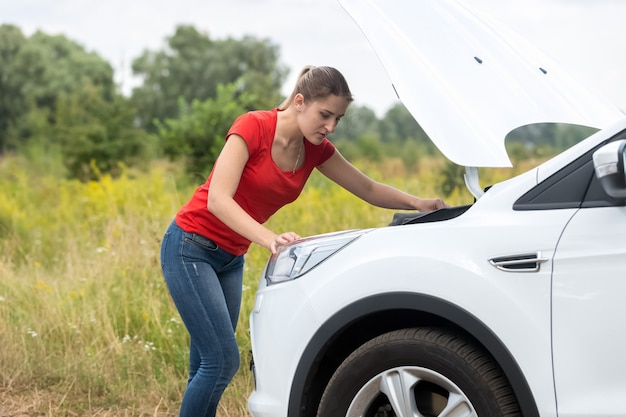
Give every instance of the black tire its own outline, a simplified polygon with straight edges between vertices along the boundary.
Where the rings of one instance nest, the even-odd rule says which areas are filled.
[[[317,413],[317,417],[411,417],[416,416],[433,417],[443,415],[493,417],[520,417],[521,413],[516,398],[505,376],[489,354],[462,336],[443,329],[431,328],[396,330],[371,340],[352,353],[335,372],[325,389]],[[450,409],[455,407],[455,412],[450,413]]]

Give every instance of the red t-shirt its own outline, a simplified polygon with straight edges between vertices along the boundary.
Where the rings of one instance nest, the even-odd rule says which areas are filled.
[[[240,182],[233,198],[252,218],[262,224],[280,208],[293,201],[298,197],[313,169],[331,157],[335,151],[335,147],[326,139],[318,146],[304,139],[305,148],[303,165],[293,173],[292,171],[281,171],[274,162],[271,156],[271,150],[276,128],[278,109],[267,111],[253,111],[240,116],[232,125],[225,139],[235,133],[244,139],[248,147],[249,159],[243,170]],[[175,219],[178,225],[187,232],[199,234],[214,241],[218,246],[230,253],[237,255],[246,253],[251,242],[228,227],[210,212],[207,207],[208,192],[213,174],[212,171],[206,182],[197,188],[190,201],[181,208]]]

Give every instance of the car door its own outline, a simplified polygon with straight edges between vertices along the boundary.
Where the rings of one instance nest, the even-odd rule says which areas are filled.
[[[596,196],[585,200],[581,209],[576,212],[564,230],[556,251],[553,264],[552,306],[553,322],[553,356],[554,378],[559,417],[582,416],[626,416],[626,356],[623,351],[626,344],[626,241],[626,207],[612,202],[609,196],[598,197],[602,192],[597,180],[593,177],[589,193]]]

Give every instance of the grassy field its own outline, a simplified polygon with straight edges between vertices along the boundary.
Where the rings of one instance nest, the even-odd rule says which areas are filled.
[[[162,234],[177,210],[191,194],[194,187],[185,183],[172,165],[157,164],[148,172],[128,172],[116,180],[104,175],[98,182],[82,183],[48,176],[18,157],[0,159],[0,382],[0,416],[175,416],[184,390],[187,366],[187,334],[169,297],[161,275],[158,254]],[[390,222],[393,211],[371,207],[319,176],[314,174],[299,201],[281,210],[268,224],[275,231],[293,230],[304,236],[342,229],[383,226]],[[249,360],[248,317],[260,273],[268,256],[267,250],[254,245],[246,256],[242,311],[237,332],[243,365],[225,395],[218,411],[221,417],[247,416],[246,399],[254,385],[247,364]],[[375,178],[417,195],[439,196],[437,181],[442,161],[423,161],[417,170],[409,173],[400,161],[390,160],[377,165],[361,164],[361,168]],[[472,200],[467,193],[455,193],[445,198],[451,204],[466,204]],[[505,178],[512,173],[505,170],[498,174]]]

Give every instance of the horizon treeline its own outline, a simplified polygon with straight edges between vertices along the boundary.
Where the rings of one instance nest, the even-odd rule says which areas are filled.
[[[214,39],[190,25],[178,25],[158,50],[146,50],[132,61],[132,73],[142,81],[127,97],[115,83],[113,66],[96,53],[88,51],[79,43],[62,35],[52,35],[39,31],[27,37],[16,25],[4,24],[0,26],[0,155],[19,154],[31,159],[34,164],[42,164],[41,157],[56,161],[47,165],[59,176],[85,181],[98,179],[103,173],[117,176],[128,167],[146,169],[152,160],[165,158],[181,163],[186,174],[199,182],[206,178],[223,143],[224,134],[237,116],[249,110],[274,108],[283,100],[280,90],[290,70],[280,63],[280,48],[268,40],[249,36],[240,38]],[[421,156],[440,156],[435,146],[402,104],[394,105],[380,119],[371,108],[353,104],[331,138],[347,158],[377,161],[391,157],[401,159],[407,168],[414,167]],[[543,124],[512,132],[506,140],[513,161],[545,155],[572,145],[587,135],[589,131],[561,125]]]

